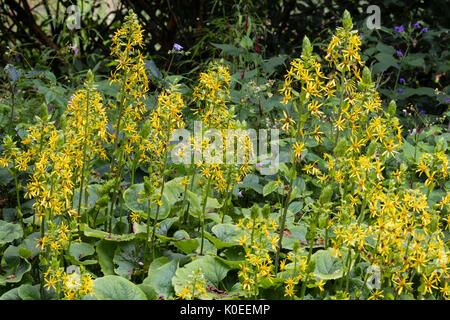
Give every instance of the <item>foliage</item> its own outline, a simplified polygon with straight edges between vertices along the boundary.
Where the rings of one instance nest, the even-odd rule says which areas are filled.
[[[318,1],[223,2],[201,1],[197,31],[189,33],[189,16],[177,2],[165,1],[159,12],[149,12],[155,2],[127,1],[110,13],[115,18],[102,20],[85,6],[82,31],[66,31],[61,1],[42,2],[46,11],[55,13],[26,27],[41,35],[33,39],[50,46],[38,58],[26,44],[30,36],[17,31],[0,76],[5,80],[1,86],[0,208],[0,299],[140,299],[446,299],[450,298],[448,268],[449,243],[448,118],[448,30],[427,17],[435,6],[416,9],[413,23],[399,21],[395,27],[369,31],[361,18],[355,23],[347,9],[336,31],[331,18],[342,11],[332,0],[321,6],[310,6],[307,12],[323,12],[323,16],[309,16],[301,26],[295,24],[299,10]],[[278,168],[249,140],[246,129],[280,129],[280,138],[270,141],[280,146]],[[17,16],[27,2],[7,1],[2,4],[1,11],[12,10],[7,22],[18,26]],[[241,162],[224,147],[228,144],[245,154]],[[391,8],[394,17],[400,9],[387,0],[382,9]],[[92,1],[92,7],[102,13],[103,7]],[[12,41],[4,37],[0,45],[5,46]],[[266,169],[274,169],[274,175],[264,175]],[[182,136],[185,131],[195,132],[193,136]],[[353,17],[362,17],[355,9]]]

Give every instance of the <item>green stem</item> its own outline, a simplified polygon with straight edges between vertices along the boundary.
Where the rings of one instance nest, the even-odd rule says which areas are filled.
[[[82,198],[84,182],[84,175],[86,163],[87,142],[88,128],[88,123],[89,105],[90,93],[90,89],[89,87],[86,99],[85,121],[83,148],[83,163],[81,173],[81,179],[79,193],[79,200],[77,212],[78,222],[78,230],[80,227],[80,215]]]
[[[184,224],[187,224],[189,216],[190,203],[188,203],[186,209],[184,213]],[[190,186],[190,191],[192,191],[193,190],[194,182],[195,177],[197,169],[197,166],[194,166],[194,171],[192,175]],[[186,192],[185,195],[186,197]]]
[[[282,242],[285,225],[287,213],[288,206],[290,201],[291,191],[292,193],[292,187],[294,179],[293,175],[292,175],[290,180],[288,193],[286,199],[284,208],[281,222],[280,227],[280,235],[278,243],[275,261],[275,274],[279,273],[278,272],[278,267],[280,255],[280,252],[282,248]]]
[[[212,173],[210,173],[210,175],[208,179],[208,183],[207,183],[205,195],[203,201],[202,213],[201,222],[201,242],[200,255],[204,254],[203,253],[204,241],[204,229],[205,219],[205,215],[207,200],[208,195],[211,182],[212,178]]]
[[[153,225],[152,237],[151,244],[151,249],[154,259],[154,247],[156,235],[156,227],[158,219],[160,208],[161,207],[159,203],[157,203],[157,205],[155,217]],[[164,160],[162,174],[162,183],[160,196],[159,201],[163,202],[162,201],[164,192],[165,184],[165,179],[164,174],[166,169],[168,154],[168,150],[166,149],[164,157]]]

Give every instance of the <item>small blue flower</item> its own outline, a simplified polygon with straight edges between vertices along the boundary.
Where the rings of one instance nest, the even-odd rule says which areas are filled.
[[[256,165],[257,168],[262,168],[263,164],[262,162],[258,163]]]
[[[240,192],[239,190],[238,195],[239,196],[237,197],[242,198],[244,197],[241,190]]]
[[[405,84],[406,82],[407,81],[403,78],[400,78],[399,81],[400,84]]]
[[[401,50],[397,50],[397,54],[396,52],[397,56],[399,56],[399,57],[403,56],[403,54]]]
[[[404,32],[404,28],[402,24],[401,26],[398,26],[394,27],[395,31],[398,33]]]
[[[420,109],[419,114],[423,115],[427,113],[423,110],[421,110]]]
[[[414,29],[419,28],[420,28],[420,23],[418,22],[416,22],[413,26]]]
[[[174,51],[179,51],[183,49],[184,48],[180,45],[176,43],[174,43],[173,48]]]
[[[78,49],[76,44],[75,43],[72,47],[71,45],[71,49],[74,51],[75,55],[78,55]]]
[[[403,93],[403,89],[398,89],[397,92],[399,93]]]
[[[426,27],[422,29],[421,32],[424,33],[428,32],[428,28]]]
[[[446,97],[448,98],[445,98],[445,102],[448,103],[450,102],[450,98]]]

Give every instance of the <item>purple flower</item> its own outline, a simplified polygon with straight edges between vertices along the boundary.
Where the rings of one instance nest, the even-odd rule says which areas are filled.
[[[48,106],[48,111],[52,111],[53,109],[53,107],[50,103]]]
[[[399,56],[399,57],[403,56],[403,54],[401,50],[397,50],[397,54],[396,52],[397,56]]]
[[[426,27],[422,29],[421,32],[424,33],[428,32],[428,28]]]
[[[249,103],[251,104],[255,104],[254,103],[253,101],[249,99]]]
[[[406,82],[404,78],[400,78],[399,81],[400,84],[405,84]]]
[[[184,48],[180,45],[176,43],[174,43],[173,48],[174,51],[179,51],[183,49]]]
[[[450,98],[446,97],[448,98],[445,98],[445,102],[448,103],[450,102]]]
[[[420,23],[418,22],[416,22],[413,26],[414,29],[419,28],[420,28]]]
[[[426,114],[425,110],[421,110],[420,109],[419,114],[423,115]]]
[[[75,55],[78,55],[78,49],[75,43],[72,47],[71,45],[71,49],[74,51]]]
[[[399,93],[403,93],[403,89],[398,89],[397,92]]]
[[[240,192],[239,190],[238,195],[239,196],[237,197],[242,198],[244,197],[241,190]]]
[[[258,163],[256,165],[257,168],[262,168],[263,164],[262,162]]]
[[[399,26],[394,27],[395,31],[398,33],[400,33],[404,31],[404,29],[403,25]]]

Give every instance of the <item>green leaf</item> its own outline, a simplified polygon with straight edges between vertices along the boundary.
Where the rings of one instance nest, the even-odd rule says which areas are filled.
[[[227,224],[220,224],[213,226],[211,230],[217,237],[217,238],[224,242],[232,244],[237,245],[240,237],[242,235],[242,231],[237,229],[237,225]]]
[[[270,181],[264,186],[263,191],[263,196],[265,197],[269,194],[276,190],[278,186],[276,181]]]
[[[338,279],[343,276],[343,266],[341,260],[331,255],[332,249],[330,248],[326,250],[319,250],[313,255],[313,259],[315,259],[315,269],[313,274],[320,279],[327,280]]]
[[[118,266],[114,268],[115,273],[127,279],[131,279],[131,277],[136,269],[140,269],[142,260],[142,250],[137,250],[137,243],[134,241],[119,244],[115,251],[113,262]]]
[[[429,87],[422,87],[418,88],[405,88],[403,92],[400,96],[403,99],[407,98],[414,95],[434,97],[436,96],[436,93],[434,89]]]
[[[173,179],[165,183],[164,194],[167,197],[168,203],[172,206],[176,203],[183,200],[184,194],[184,188],[182,184],[180,183],[183,181],[184,177],[179,177],[174,179]]]
[[[374,74],[380,73],[386,70],[390,67],[393,67],[398,68],[397,63],[398,65],[398,60],[391,55],[390,54],[382,53],[378,53],[375,57],[379,62],[374,65],[373,72]]]
[[[31,264],[26,260],[20,257],[19,252],[19,248],[11,245],[4,251],[3,257],[1,261],[2,269],[7,272],[0,277],[0,285],[7,283],[18,283],[21,281],[24,274],[31,270]]]
[[[146,294],[136,285],[130,281],[119,276],[109,275],[104,277],[98,278],[94,280],[93,291],[96,298],[100,300],[146,300],[147,298]]]
[[[75,260],[80,262],[80,258],[81,259],[87,256],[94,254],[95,250],[92,244],[84,243],[75,242],[71,244],[69,248],[69,253]]]
[[[403,60],[405,63],[413,67],[416,67],[425,68],[425,61],[423,57],[423,54],[408,54]]]
[[[154,77],[159,78],[157,79],[162,79],[162,77],[163,77],[161,72],[153,60],[145,60],[144,58],[145,65],[145,69],[146,69],[150,70]]]
[[[241,47],[248,50],[252,48],[253,44],[253,42],[251,38],[249,36],[245,35],[244,35],[239,43]]]
[[[144,198],[138,192],[143,192],[144,188],[144,184],[143,183],[139,184],[134,184],[124,192],[124,196],[125,204],[131,211],[138,213],[146,217],[149,210],[146,200],[139,202],[138,203],[138,199]],[[169,215],[170,211],[170,203],[165,192],[162,197],[162,205],[160,208],[158,216],[158,220],[163,220]],[[155,220],[156,214],[156,206],[150,209],[150,217]]]
[[[0,300],[21,300],[21,299],[18,292],[19,290],[19,288],[14,288],[6,292],[2,295],[0,296]]]
[[[215,247],[220,250],[221,249],[231,247],[236,245],[237,244],[229,243],[225,242],[213,236],[207,232],[204,233],[206,239],[207,239],[214,244]]]
[[[114,269],[114,262],[113,262],[115,250],[117,246],[117,243],[111,241],[101,240],[100,240],[96,248],[96,251],[98,256],[98,260],[102,271],[104,275],[113,275],[115,274]]]
[[[17,70],[13,65],[9,64],[7,64],[4,69],[8,75],[11,82],[13,83],[17,82],[20,78],[22,74],[21,71]]]
[[[231,45],[227,44],[222,44],[210,43],[215,47],[220,49],[224,52],[223,53],[234,56],[237,56],[241,53],[241,49]]]
[[[157,267],[150,266],[148,277],[144,281],[143,283],[149,285],[154,288],[158,295],[163,295],[166,299],[173,296],[174,292],[172,284],[172,279],[175,274],[178,267],[178,263],[175,259],[165,264],[160,265],[160,261],[157,262]]]
[[[384,54],[391,55],[395,54],[396,52],[396,50],[391,46],[386,45],[381,42],[378,42],[376,48],[379,52]]]
[[[207,256],[203,256],[187,264],[183,267],[178,269],[172,281],[176,294],[179,294],[186,283],[185,280],[190,281],[190,274],[191,276],[195,270],[200,270],[204,277],[206,282],[206,286],[210,285],[218,288],[219,284],[226,276],[228,272],[231,268],[219,259],[217,257]],[[220,296],[212,292],[205,295],[203,294],[199,297],[202,299],[214,298],[212,297],[220,298]]]
[[[25,259],[28,259],[31,255],[32,257],[33,252],[25,248],[19,248],[18,250],[19,256]]]
[[[287,236],[283,237],[282,244],[283,248],[292,250],[295,240],[299,240],[301,244],[302,243],[306,242],[306,239],[307,227],[303,225],[296,225],[289,228],[290,233],[291,231],[291,236]]]
[[[262,67],[265,73],[270,74],[274,72],[278,66],[284,65],[283,64],[286,59],[286,57],[280,56],[276,56],[262,62]]]
[[[2,220],[0,220],[0,245],[4,245],[5,244],[13,241],[22,237],[23,236],[23,232],[22,227],[18,224],[9,223]]]
[[[199,244],[198,240],[196,239],[189,239],[185,240],[180,240],[172,242],[175,247],[176,247],[186,254],[189,254],[193,252],[198,248]]]
[[[80,228],[84,233],[85,236],[90,237],[98,238],[112,241],[121,242],[129,241],[135,238],[135,234],[115,234],[109,233],[94,229],[92,229],[86,224],[80,224]]]
[[[25,285],[21,285],[18,289],[18,293],[19,297],[23,300],[41,300],[40,289],[40,285],[38,284],[33,286],[29,284],[23,284]]]
[[[422,154],[422,153],[418,147],[415,147],[405,140],[401,147],[403,151],[403,153],[405,157],[408,161],[413,163],[418,162]]]
[[[147,300],[157,300],[158,296],[157,293],[154,288],[149,285],[142,283],[143,284],[138,284],[138,287],[146,294]]]

